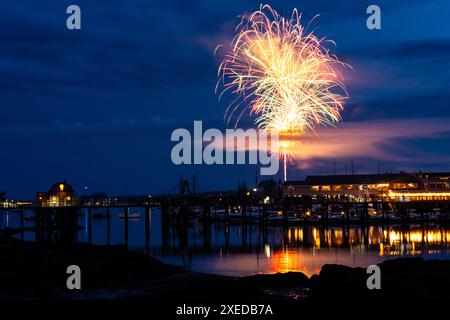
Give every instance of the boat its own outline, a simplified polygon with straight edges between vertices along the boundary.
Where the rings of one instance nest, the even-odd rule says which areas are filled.
[[[219,215],[224,215],[226,212],[226,210],[222,208],[212,207],[211,210],[212,213]]]
[[[126,214],[121,214],[119,215],[119,219],[139,219],[141,218],[141,214],[139,213],[131,213],[126,216],[124,215]]]
[[[100,213],[94,213],[92,216],[93,219],[103,219],[108,217],[108,214]],[[110,214],[109,216],[111,216]]]
[[[293,224],[297,223],[301,223],[305,220],[303,218],[295,216],[290,215],[286,217],[278,215],[272,215],[267,218],[268,221],[272,223],[289,223]]]
[[[199,214],[203,213],[203,211],[202,207],[196,206],[198,207],[192,207],[191,210],[193,214]]]
[[[345,218],[345,214],[342,212],[331,212],[328,214],[328,218],[331,220],[340,220]]]
[[[270,216],[266,219],[269,221],[284,221],[284,217],[282,216]]]

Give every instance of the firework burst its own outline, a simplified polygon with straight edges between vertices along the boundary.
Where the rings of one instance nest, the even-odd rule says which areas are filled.
[[[235,120],[235,127],[245,112],[256,116],[255,123],[260,128],[290,136],[312,131],[316,125],[332,125],[340,120],[340,113],[347,95],[343,79],[337,67],[343,64],[325,48],[325,43],[334,44],[331,40],[319,39],[311,32],[307,32],[300,22],[302,16],[295,8],[290,19],[283,18],[268,5],[264,5],[257,11],[243,17],[236,30],[237,34],[232,43],[232,48],[225,56],[219,67],[219,77],[218,86],[222,84],[221,96],[228,91],[237,97],[226,110],[225,116],[228,123]]]
[[[301,16],[296,8],[289,19],[282,17],[268,5],[262,5],[259,10],[249,15],[245,15],[236,29],[237,34],[233,40],[230,51],[226,54],[218,70],[219,79],[216,89],[222,84],[221,96],[227,92],[237,96],[224,113],[227,123],[235,119],[235,128],[246,111],[256,116],[255,123],[259,128],[279,134],[281,155],[284,160],[284,179],[287,180],[287,159],[296,145],[300,144],[299,137],[308,132],[313,132],[316,125],[333,125],[341,119],[340,113],[347,95],[342,75],[338,70],[340,66],[348,66],[341,62],[326,49],[326,44],[335,45],[333,41],[317,37],[300,24]]]

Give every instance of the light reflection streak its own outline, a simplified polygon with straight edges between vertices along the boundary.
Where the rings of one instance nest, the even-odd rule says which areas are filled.
[[[449,230],[444,230],[438,227],[425,230],[420,228],[405,230],[400,230],[395,227],[370,226],[367,231],[360,228],[351,228],[348,231],[348,239],[345,239],[346,233],[343,227],[326,229],[324,230],[318,227],[292,227],[287,230],[287,249],[279,250],[272,248],[270,257],[270,267],[273,272],[287,272],[292,271],[303,272],[307,274],[315,273],[311,270],[310,262],[305,261],[306,257],[292,247],[300,244],[306,247],[310,247],[310,251],[313,257],[320,260],[320,250],[331,250],[348,246],[350,249],[350,254],[354,256],[363,256],[367,254],[367,250],[372,249],[377,251],[380,257],[402,256],[405,255],[437,254],[441,253],[441,249],[437,247],[432,249],[428,248],[424,249],[422,245],[441,245],[448,247]],[[320,267],[313,269],[319,272]]]

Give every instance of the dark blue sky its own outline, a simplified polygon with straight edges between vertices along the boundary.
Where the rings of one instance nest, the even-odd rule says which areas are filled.
[[[234,188],[239,180],[254,181],[255,168],[244,166],[172,166],[170,159],[170,132],[177,127],[191,128],[194,120],[204,120],[205,126],[226,128],[222,118],[227,101],[219,101],[214,91],[218,61],[212,52],[217,44],[230,42],[239,15],[259,8],[260,1],[224,0],[193,0],[157,1],[139,0],[81,1],[52,1],[18,0],[0,3],[0,100],[2,119],[0,140],[2,173],[0,187],[12,197],[33,198],[33,191],[46,190],[53,182],[66,178],[78,189],[87,185],[90,191],[105,191],[112,194],[126,194],[156,192],[176,192],[179,177],[189,178],[195,170],[199,190]],[[354,68],[346,74],[350,96],[340,125],[318,138],[316,150],[323,144],[330,152],[316,152],[290,166],[291,177],[300,178],[308,174],[329,173],[334,159],[339,173],[353,158],[357,172],[374,172],[378,161],[383,170],[450,170],[450,110],[449,106],[450,60],[450,2],[441,0],[419,1],[327,1],[268,1],[280,14],[288,15],[295,6],[302,11],[306,22],[320,12],[320,16],[313,24],[316,34],[336,41],[335,53]],[[82,31],[66,30],[66,6],[77,3],[82,9]],[[369,4],[378,4],[382,11],[382,30],[371,31],[366,28],[366,9]],[[345,148],[347,139],[356,139],[355,148]]]

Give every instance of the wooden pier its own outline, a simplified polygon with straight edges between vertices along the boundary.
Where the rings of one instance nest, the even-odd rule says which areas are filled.
[[[143,208],[144,212],[146,248],[150,238],[150,213],[152,208],[160,209],[162,217],[162,241],[164,247],[168,242],[168,236],[171,224],[182,230],[187,230],[194,220],[202,223],[204,229],[205,243],[209,243],[207,237],[211,235],[208,231],[213,223],[232,223],[288,226],[293,225],[357,225],[366,226],[370,224],[388,225],[392,223],[401,224],[407,224],[411,223],[426,224],[432,220],[444,225],[448,223],[450,204],[448,200],[403,202],[393,201],[368,201],[362,202],[340,201],[332,201],[325,199],[316,200],[297,198],[274,198],[269,202],[259,196],[243,196],[218,196],[214,197],[190,196],[168,196],[151,198],[147,197],[113,198],[97,203],[78,203],[72,206],[60,207],[46,207],[33,205],[11,208],[4,208],[3,210],[17,213],[20,217],[20,227],[13,229],[0,227],[0,232],[7,234],[21,234],[22,238],[24,232],[31,231],[36,233],[36,241],[48,241],[56,239],[65,242],[77,241],[77,233],[81,228],[77,223],[77,216],[80,211],[87,211],[88,242],[92,242],[92,228],[93,210],[101,210],[105,212],[105,220],[107,227],[107,244],[111,243],[111,209],[123,210],[124,239],[123,243],[128,246],[129,230],[129,208]],[[34,227],[25,227],[24,210],[34,212]]]

